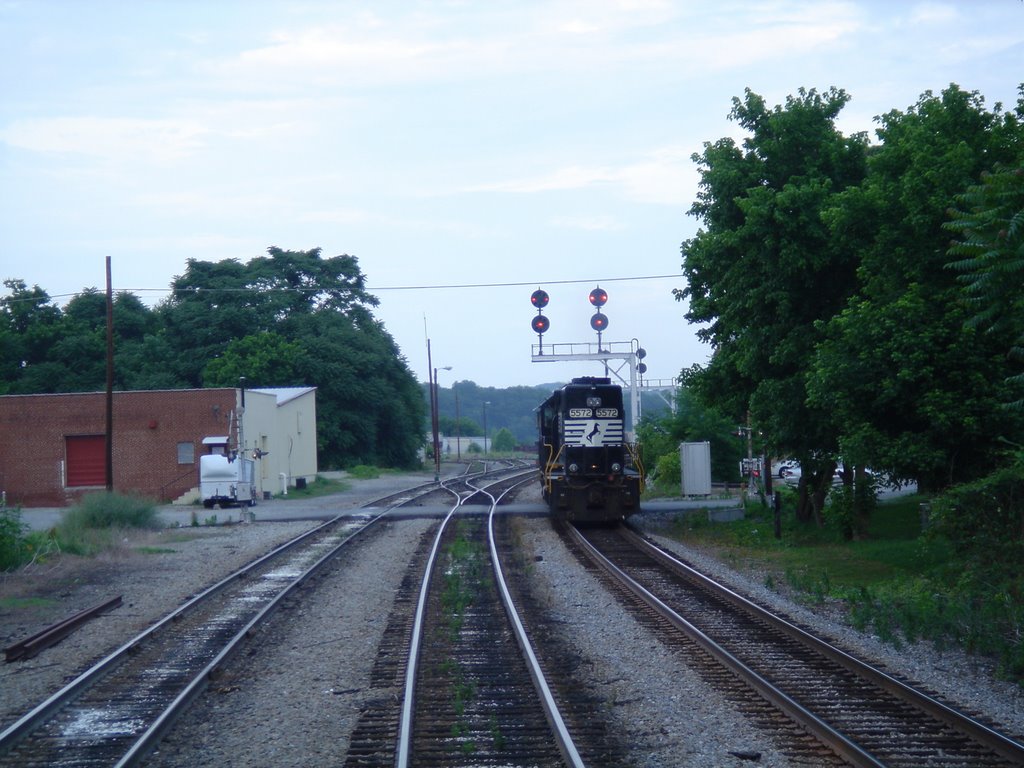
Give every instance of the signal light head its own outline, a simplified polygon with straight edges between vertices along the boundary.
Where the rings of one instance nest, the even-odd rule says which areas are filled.
[[[549,297],[546,291],[539,289],[532,293],[531,298],[531,303],[539,309],[545,307],[549,301]]]
[[[596,331],[602,331],[606,329],[608,325],[608,317],[600,312],[597,312],[591,317],[590,322],[592,328]]]
[[[539,334],[545,333],[548,329],[550,324],[548,319],[543,315],[539,314],[533,318],[531,325],[533,330]]]
[[[605,305],[608,299],[608,295],[606,291],[598,287],[592,290],[589,295],[589,300],[592,305],[599,308]]]

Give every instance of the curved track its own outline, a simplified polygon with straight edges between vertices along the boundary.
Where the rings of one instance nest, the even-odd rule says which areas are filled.
[[[559,709],[567,700],[565,684],[554,694],[529,641],[522,618],[518,614],[501,560],[512,546],[506,531],[504,548],[499,542],[506,518],[496,514],[502,500],[520,484],[535,481],[536,469],[508,468],[499,471],[507,476],[495,480],[492,466],[486,476],[444,483],[453,500],[450,511],[431,538],[430,548],[418,553],[402,587],[372,675],[380,690],[396,689],[396,703],[364,712],[351,738],[345,766],[584,766]],[[467,503],[479,503],[482,498],[488,499],[489,513],[465,514]],[[585,708],[569,702],[576,724]],[[584,722],[598,720],[593,707],[583,714]],[[596,726],[578,728],[590,740]]]
[[[535,478],[533,469],[486,487],[469,482],[470,495],[461,497],[437,533],[422,586],[410,648],[395,766],[522,765],[583,766],[509,595],[494,539],[494,512],[500,499],[509,489]],[[481,524],[463,520],[453,522],[453,514],[466,500],[482,493],[492,501],[486,528],[486,547]],[[490,491],[497,485],[508,486],[496,496]],[[489,559],[493,581],[484,570]],[[516,637],[516,645],[507,642],[510,632]]]

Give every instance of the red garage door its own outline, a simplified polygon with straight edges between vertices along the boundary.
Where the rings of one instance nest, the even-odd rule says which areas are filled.
[[[66,436],[67,487],[98,486],[104,486],[106,482],[106,464],[105,435],[92,435],[88,436]]]

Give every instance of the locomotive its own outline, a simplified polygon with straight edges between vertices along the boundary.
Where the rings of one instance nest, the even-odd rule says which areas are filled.
[[[643,471],[635,445],[627,442],[624,432],[623,390],[608,378],[581,377],[558,389],[538,407],[538,454],[542,492],[553,516],[573,522],[588,523],[618,523],[638,510],[643,479]]]

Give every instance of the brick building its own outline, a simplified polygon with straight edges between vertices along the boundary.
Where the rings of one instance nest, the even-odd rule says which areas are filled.
[[[233,443],[238,440],[238,415],[243,412],[244,449],[257,447],[271,455],[261,460],[258,483],[269,491],[278,490],[279,477],[287,483],[298,477],[316,477],[315,388],[246,391],[247,403],[243,411],[241,389],[204,389],[113,392],[113,482],[115,491],[140,494],[164,502],[177,499],[198,485],[199,456],[204,452],[203,438],[228,435]],[[106,393],[0,396],[0,488],[9,506],[62,506],[74,502],[81,494],[106,488]],[[278,471],[279,457],[270,458],[277,447],[281,457],[295,455],[294,445],[304,446],[301,463]],[[289,419],[279,418],[279,399],[287,403]],[[294,434],[280,434],[282,428]]]

